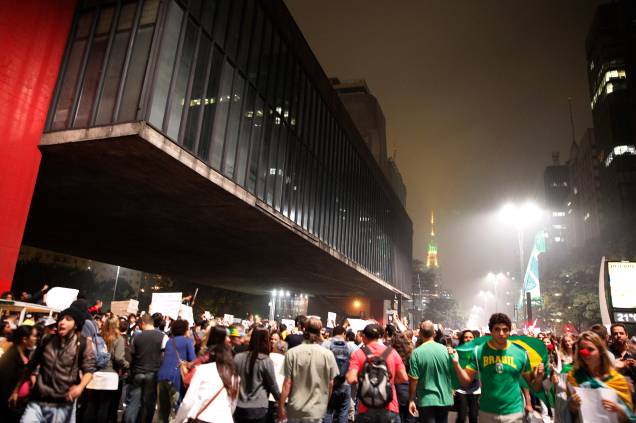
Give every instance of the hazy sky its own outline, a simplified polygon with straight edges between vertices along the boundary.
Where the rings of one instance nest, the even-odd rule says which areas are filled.
[[[598,0],[548,0],[376,1],[286,0],[287,5],[327,75],[347,79],[364,78],[379,101],[386,117],[388,152],[397,151],[397,162],[407,187],[407,210],[414,224],[414,257],[424,259],[428,240],[430,209],[435,208],[439,222],[438,237],[443,283],[454,292],[465,308],[472,305],[475,293],[483,287],[480,279],[489,271],[517,271],[519,266],[514,229],[496,221],[496,212],[506,200],[543,199],[543,169],[551,163],[551,151],[561,151],[561,161],[567,160],[572,139],[567,98],[572,97],[577,140],[592,123],[586,78],[585,39]]]

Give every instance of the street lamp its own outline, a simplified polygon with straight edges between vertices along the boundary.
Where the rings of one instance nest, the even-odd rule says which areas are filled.
[[[536,204],[529,202],[519,205],[513,203],[509,203],[503,206],[500,212],[501,219],[506,223],[514,225],[517,231],[519,254],[519,273],[522,286],[521,290],[523,293],[524,273],[524,262],[525,258],[524,247],[524,228],[530,223],[532,223],[542,216],[543,212]],[[526,298],[527,315],[526,316],[529,321],[531,317],[531,305],[530,300]]]

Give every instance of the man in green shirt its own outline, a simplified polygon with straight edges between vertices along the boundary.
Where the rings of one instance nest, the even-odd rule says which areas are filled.
[[[420,324],[419,333],[424,343],[414,350],[409,359],[409,369],[408,373],[410,381],[409,388],[409,412],[414,415],[419,411],[420,422],[447,423],[449,408],[453,403],[451,373],[453,369],[447,348],[440,344],[434,342],[435,329],[432,321],[425,321]]]
[[[544,372],[544,365],[540,364],[536,369],[532,369],[526,351],[508,340],[511,328],[511,320],[506,314],[496,313],[490,317],[489,326],[492,338],[488,343],[478,346],[467,366],[463,369],[459,364],[458,357],[453,350],[449,348],[449,353],[453,354],[453,363],[458,379],[462,385],[467,385],[480,373],[481,386],[480,410],[479,419],[480,423],[522,423],[524,418],[524,406],[521,394],[520,377],[522,376],[535,391],[540,391]]]

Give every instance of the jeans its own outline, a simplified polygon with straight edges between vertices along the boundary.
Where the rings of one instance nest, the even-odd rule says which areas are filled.
[[[158,410],[157,423],[167,423],[175,418],[173,410],[176,410],[178,403],[180,394],[175,388],[170,381],[160,381],[158,384],[158,396],[157,400],[158,404]],[[172,413],[172,419],[170,418]]]
[[[455,398],[455,402],[457,410],[457,416],[456,423],[466,423],[466,419],[468,418],[469,423],[477,423],[479,414],[479,402],[480,394],[463,394],[456,391]]]
[[[418,407],[419,417],[419,423],[447,423],[448,419],[449,407],[445,406],[429,406],[427,407]]]
[[[21,419],[21,423],[37,423],[41,422],[54,423],[75,423],[76,419],[76,403],[63,403],[59,404],[35,402],[29,402],[26,407]]]
[[[410,414],[408,409],[409,405],[409,383],[396,384],[395,386],[398,399],[400,414],[401,423],[418,423],[418,418]]]
[[[80,410],[78,418],[80,421],[100,423],[106,423],[115,422],[117,419],[117,407],[119,400],[120,390],[96,390],[86,389],[84,392],[86,396],[84,403],[84,407]]]
[[[126,423],[152,423],[157,395],[156,372],[142,373],[134,375],[128,391],[127,406],[124,415],[123,421]]]
[[[325,416],[324,415],[323,423],[348,423],[349,410],[351,403],[351,387],[348,383],[343,383],[337,387],[335,387],[332,393]]]
[[[355,423],[401,423],[399,414],[390,411],[385,409],[371,409],[366,412],[358,414],[356,418]]]

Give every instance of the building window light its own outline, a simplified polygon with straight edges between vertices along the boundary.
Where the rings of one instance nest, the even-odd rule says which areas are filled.
[[[600,80],[591,101],[591,107],[594,108],[597,102],[602,95],[606,95],[610,94],[619,89],[625,89],[626,87],[624,83],[616,84],[609,81],[626,80],[626,71],[623,69],[612,69],[606,71],[603,76]]]
[[[554,237],[554,241],[557,242],[561,242],[562,240],[562,238],[558,236],[556,237]]]
[[[586,221],[590,218],[590,213],[588,212],[587,211],[586,215],[585,215],[583,220]]]

